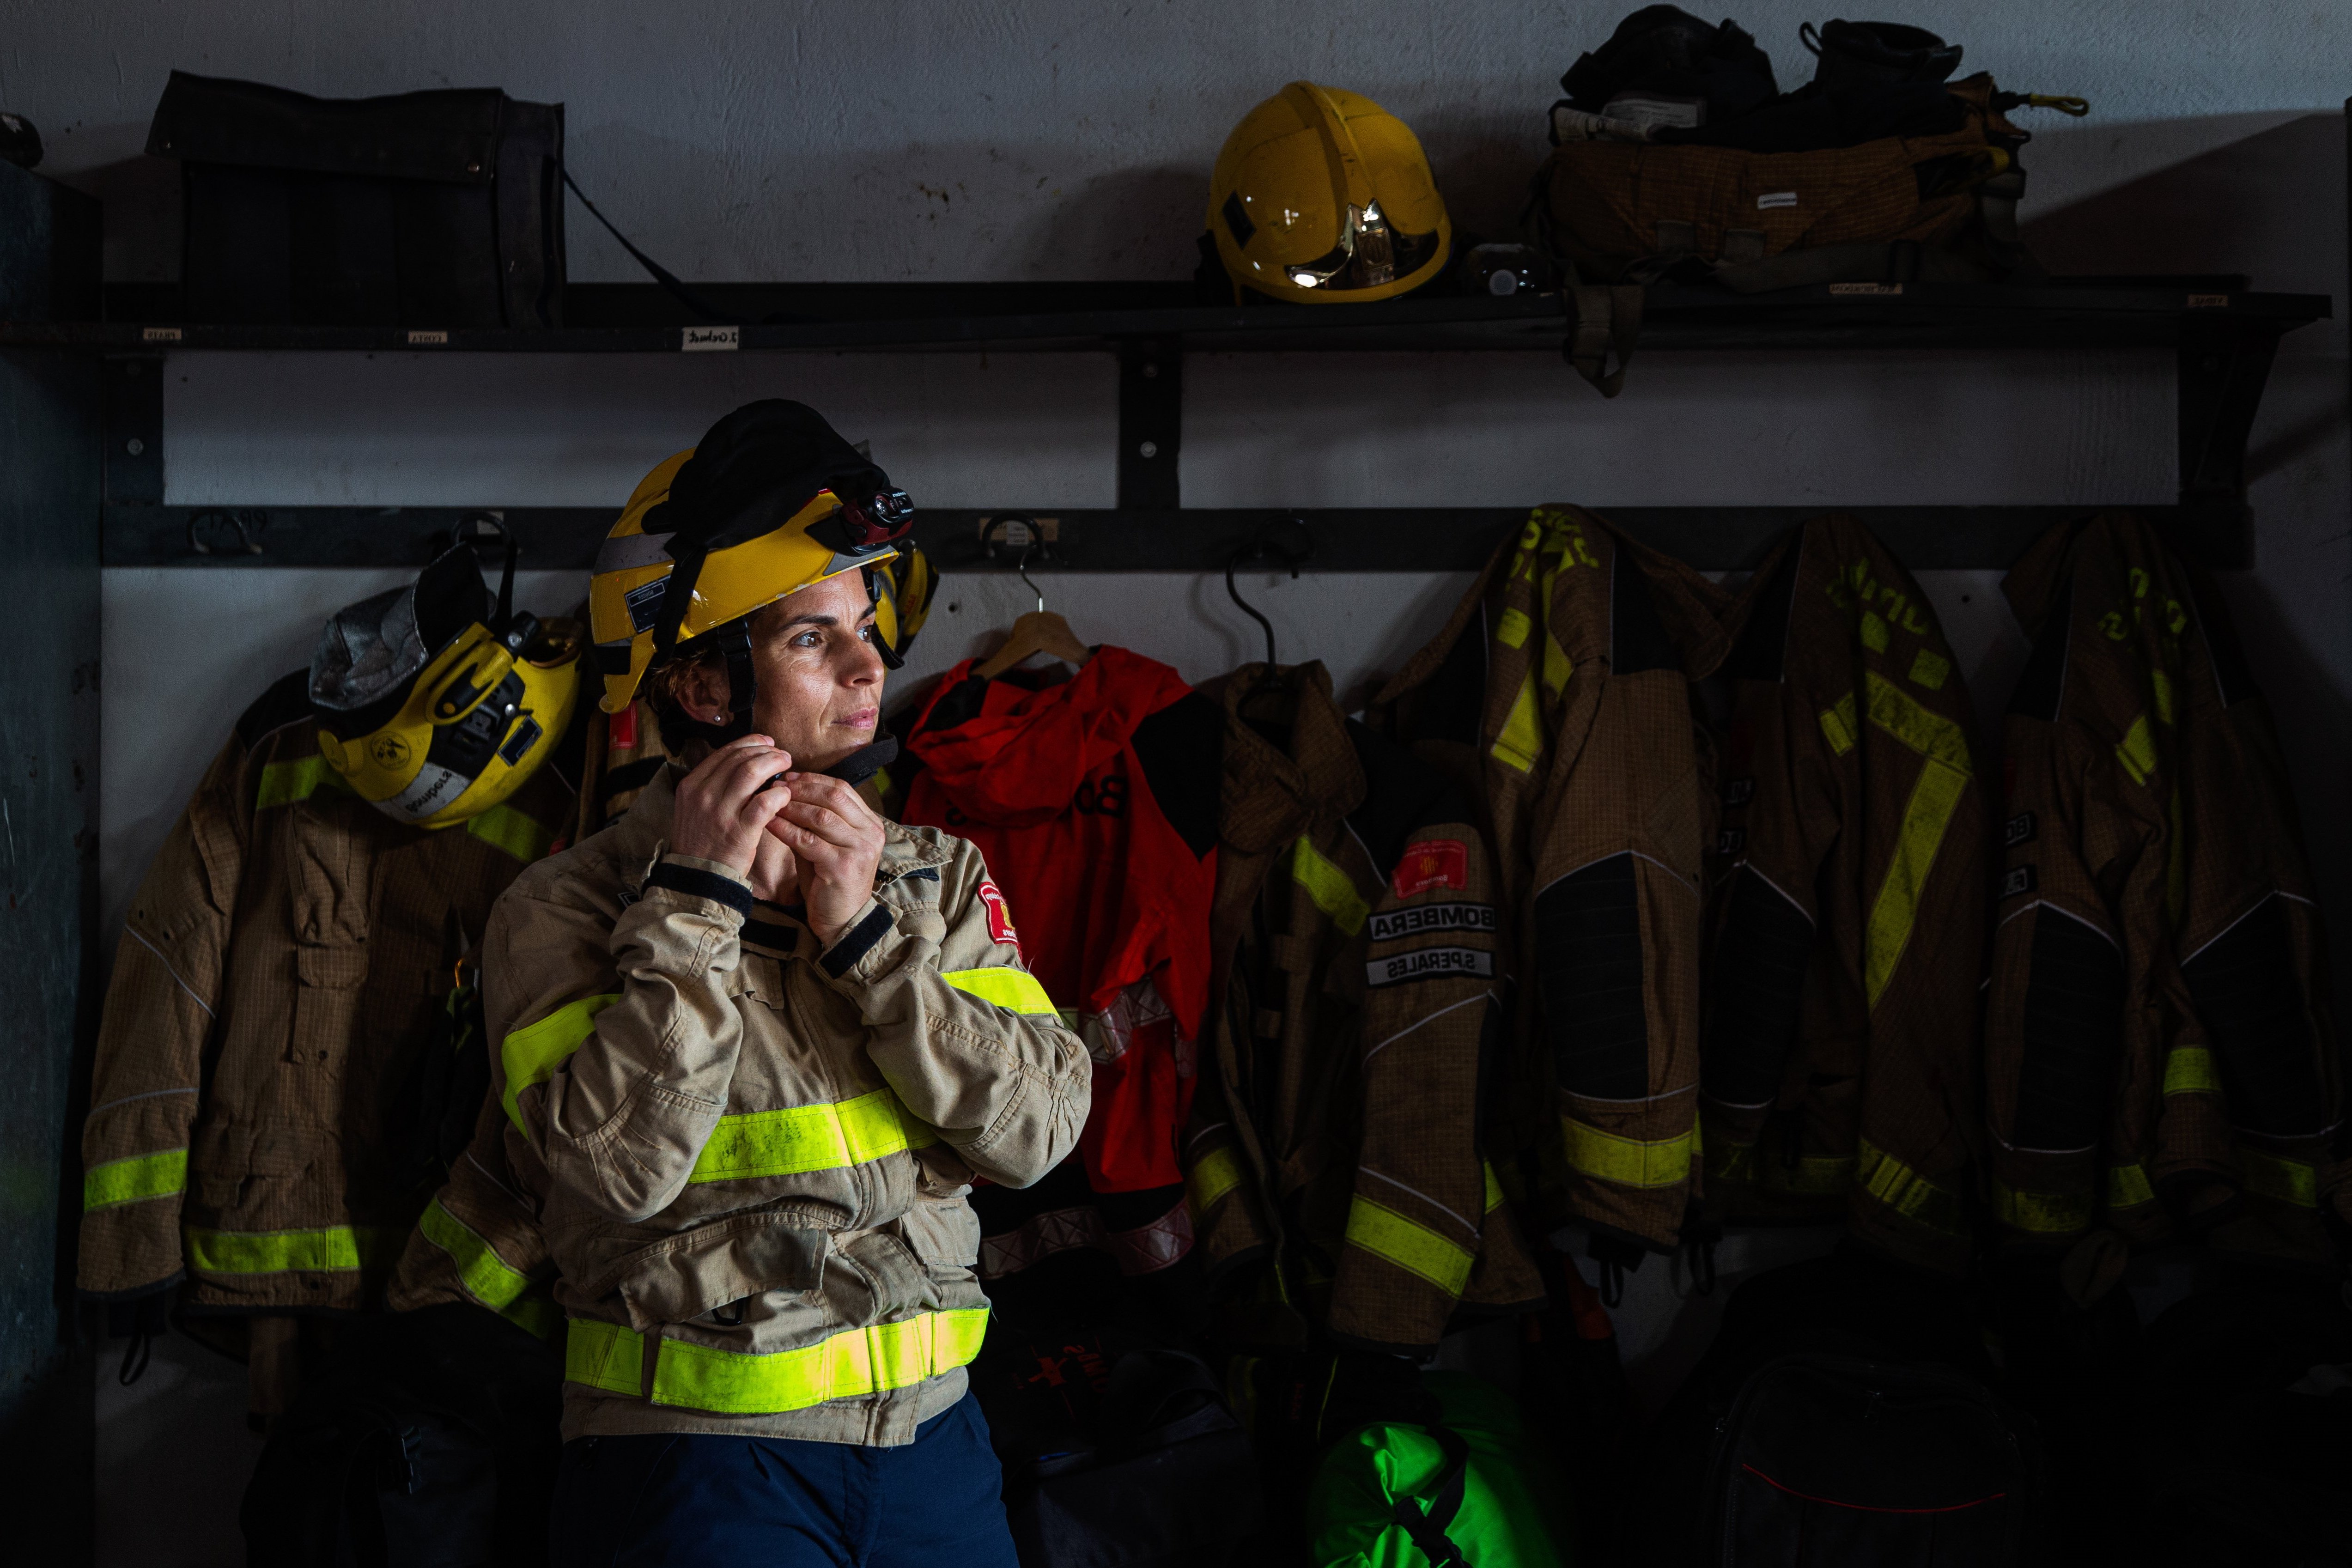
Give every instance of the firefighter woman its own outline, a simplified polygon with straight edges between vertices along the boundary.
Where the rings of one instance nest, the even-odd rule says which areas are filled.
[[[1024,965],[1009,914],[977,850],[958,837],[884,822],[855,789],[889,748],[874,741],[897,628],[885,572],[911,525],[907,497],[809,407],[772,399],[741,407],[641,482],[600,553],[591,590],[592,634],[608,714],[645,695],[674,759],[618,822],[528,870],[497,906],[485,943],[486,1008],[515,1174],[535,1203],[567,1317],[564,1454],[555,1511],[555,1562],[1013,1565],[994,1459],[963,1370],[982,1343],[989,1308],[972,1271],[980,1233],[964,1197],[974,1176],[1017,1187],[1034,1182],[1072,1150],[1088,1109],[1090,1059]]]

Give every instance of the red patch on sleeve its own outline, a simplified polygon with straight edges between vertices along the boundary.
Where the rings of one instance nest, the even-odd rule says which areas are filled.
[[[638,745],[636,710],[633,705],[608,718],[608,744],[614,748],[635,750]]]
[[[977,895],[983,904],[992,941],[1019,950],[1017,934],[1009,913],[1009,907],[1004,897],[992,880],[983,880]]]
[[[1396,896],[1402,900],[1435,888],[1467,889],[1467,851],[1462,840],[1440,838],[1409,845],[1393,873],[1392,885]]]

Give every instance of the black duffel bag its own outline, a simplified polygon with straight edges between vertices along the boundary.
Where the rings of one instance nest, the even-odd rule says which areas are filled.
[[[393,325],[424,329],[560,326],[563,280],[562,106],[520,102],[494,89],[442,89],[358,100],[323,100],[271,86],[173,71],[154,115],[146,152],[182,161],[184,183],[183,279],[186,321],[215,324]]]

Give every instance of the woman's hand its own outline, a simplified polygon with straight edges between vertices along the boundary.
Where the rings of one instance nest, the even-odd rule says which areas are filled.
[[[851,784],[823,774],[788,773],[789,802],[768,820],[766,831],[790,849],[795,860],[807,924],[826,949],[836,943],[873,893],[876,872],[886,838],[883,823]]]
[[[766,829],[793,797],[790,787],[767,788],[769,782],[790,768],[792,758],[764,735],[751,733],[716,749],[680,781],[677,789],[670,847],[675,853],[724,864],[749,879],[776,857]]]

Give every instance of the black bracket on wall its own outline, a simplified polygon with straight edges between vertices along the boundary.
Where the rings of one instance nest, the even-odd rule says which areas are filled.
[[[1118,502],[1122,511],[1171,511],[1181,509],[1179,461],[1182,425],[1182,347],[1179,341],[1167,339],[1133,339],[1118,342]]]

